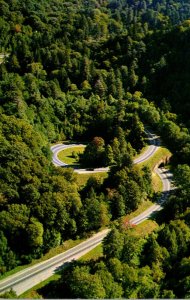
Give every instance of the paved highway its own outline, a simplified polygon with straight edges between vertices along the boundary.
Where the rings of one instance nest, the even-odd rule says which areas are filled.
[[[5,279],[0,281],[0,294],[7,290],[11,288],[16,291],[17,295],[19,295],[31,288],[42,281],[53,275],[57,269],[74,259],[76,260],[102,242],[103,238],[106,236],[110,229],[106,229],[96,234],[92,237],[79,245],[67,251],[52,258],[41,263],[35,265],[13,275]],[[137,217],[133,218],[130,222],[131,224],[135,225],[139,224],[150,217],[153,213],[162,209],[161,204],[165,201],[169,191],[171,190],[171,185],[170,183],[172,175],[167,170],[157,168],[156,172],[160,177],[162,181],[163,185],[163,195],[160,199],[159,204],[155,204],[148,209]],[[148,132],[148,134],[150,141],[150,145],[147,150],[138,158],[134,160],[135,165],[136,164],[146,160],[152,156],[158,149],[160,144],[158,136],[152,133]],[[57,154],[64,149],[79,146],[75,144],[69,145],[64,145],[61,144],[50,147],[53,153],[53,163],[57,166],[67,166],[57,158]],[[78,169],[77,172],[89,172],[88,170]],[[102,172],[109,169],[107,168],[100,168]],[[93,171],[97,172],[97,169]]]

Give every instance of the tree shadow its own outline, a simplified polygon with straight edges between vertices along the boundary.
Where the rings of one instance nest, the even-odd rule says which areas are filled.
[[[84,167],[80,164],[71,164],[62,166],[63,168],[67,168],[78,169],[83,169]]]
[[[71,272],[73,268],[75,268],[78,264],[79,266],[83,264],[83,262],[74,260],[69,261],[71,262],[63,262],[63,264],[55,269],[54,273],[60,275],[60,278],[51,281],[47,284],[37,290],[37,293],[45,299],[62,299],[60,298],[67,299],[72,298],[71,296],[71,292],[68,287],[64,279],[65,276],[67,278]],[[63,275],[64,272],[64,277]]]
[[[57,278],[53,279],[49,282],[43,286],[38,289],[37,288],[37,293],[44,299],[53,299],[62,297],[63,299],[63,294],[64,294],[64,298],[69,298],[69,293],[67,292],[63,293],[63,288],[66,289],[66,287],[64,287],[64,283],[62,284],[61,276],[62,276],[63,271],[67,269],[72,263],[73,262],[66,262],[62,265],[60,266],[55,269],[54,274],[59,275],[60,275],[60,278]]]

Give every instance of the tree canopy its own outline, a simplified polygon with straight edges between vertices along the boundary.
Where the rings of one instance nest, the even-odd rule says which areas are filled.
[[[83,237],[135,210],[144,201],[154,197],[151,182],[151,171],[148,167],[140,168],[133,165],[133,157],[140,152],[147,143],[145,127],[150,126],[161,136],[162,140],[173,153],[171,163],[175,170],[174,179],[177,188],[172,194],[159,217],[160,228],[148,238],[138,239],[131,232],[123,232],[118,228],[113,229],[104,242],[104,258],[93,266],[72,264],[71,271],[66,271],[61,280],[61,284],[67,291],[66,295],[72,297],[91,298],[160,298],[189,297],[189,235],[190,217],[189,208],[190,190],[189,183],[190,145],[189,66],[190,4],[188,0],[152,0],[135,1],[125,0],[55,0],[51,1],[35,0],[0,0],[0,158],[0,270],[1,274],[42,255],[50,249],[64,243],[67,239]],[[87,146],[81,159],[86,168],[109,166],[110,170],[107,179],[101,184],[95,179],[90,178],[85,186],[79,188],[73,170],[69,168],[57,168],[52,164],[51,143],[72,140],[86,142]]]

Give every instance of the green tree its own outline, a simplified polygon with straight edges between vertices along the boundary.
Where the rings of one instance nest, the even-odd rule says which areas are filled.
[[[96,273],[101,279],[103,285],[106,293],[106,298],[110,299],[111,298],[115,299],[116,298],[121,298],[123,293],[122,287],[118,283],[114,281],[112,274],[110,273],[106,270],[98,270]]]
[[[146,166],[145,165],[142,169],[143,183],[144,191],[146,191],[148,197],[151,197],[153,193],[152,182],[152,174],[150,168]]]
[[[142,250],[144,241],[132,235],[126,233],[124,237],[124,244],[122,254],[122,261],[126,263],[131,266],[138,266],[140,263],[140,257]]]
[[[87,145],[85,149],[83,155],[82,153],[81,159],[82,163],[86,166],[93,167],[100,167],[104,165],[105,161],[105,143],[102,137],[94,137],[94,138],[91,143]]]
[[[71,291],[73,297],[88,298],[105,298],[106,294],[106,293],[101,280],[99,276],[95,274],[94,275],[90,274],[88,268],[84,267],[76,267],[73,271],[70,276],[69,283],[69,287]]]
[[[119,259],[115,258],[111,258],[110,260],[109,258],[108,264],[108,268],[110,272],[116,281],[121,281],[123,274],[123,267],[122,263]]]
[[[29,245],[32,247],[38,247],[43,245],[43,234],[44,230],[43,229],[43,225],[37,220],[33,218],[30,219],[30,224],[28,226],[27,231],[29,239]]]
[[[105,148],[105,164],[106,166],[110,166],[114,164],[114,154],[111,146],[109,145],[108,144]]]
[[[129,298],[137,297],[138,293],[137,294],[138,274],[138,270],[136,270],[136,268],[128,266],[127,264],[123,264],[123,274],[122,278],[124,294],[124,297]]]
[[[10,298],[15,299],[17,299],[17,295],[15,291],[11,289],[11,290],[6,292],[2,294],[1,293],[1,297],[7,299],[12,299]]]
[[[120,259],[121,255],[122,255],[123,245],[124,242],[122,234],[116,229],[114,229],[116,228],[112,229],[104,239],[103,242],[103,252],[107,259],[108,258],[116,258]]]

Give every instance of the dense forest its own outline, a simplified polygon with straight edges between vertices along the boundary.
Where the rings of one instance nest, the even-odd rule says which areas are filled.
[[[156,131],[173,154],[171,165],[175,167],[175,181],[178,188],[170,197],[158,219],[159,229],[143,239],[135,237],[132,230],[124,231],[118,224],[104,241],[104,258],[95,264],[74,264],[65,271],[54,290],[54,297],[89,298],[188,298],[190,294],[190,219],[189,214],[190,188],[189,184],[190,166],[190,120],[189,72],[190,66],[190,1],[144,0],[140,1],[116,0],[75,0],[71,2],[63,0],[48,1],[44,0],[10,0],[6,1],[0,0],[0,51],[2,55],[0,63],[0,160],[0,274],[40,257],[50,249],[63,243],[68,239],[88,236],[89,232],[96,231],[136,209],[140,203],[155,197],[151,184],[151,170],[147,167],[140,169],[133,164],[133,157],[148,143],[144,128],[149,125]],[[92,177],[83,188],[77,185],[76,176],[72,169],[56,168],[52,163],[50,144],[70,139],[89,142],[82,160],[86,167],[111,166],[107,179],[102,183]]]
[[[79,297],[84,298],[140,298],[186,298],[188,299],[190,295],[190,286],[189,282],[190,274],[190,214],[187,208],[189,206],[190,188],[189,180],[190,172],[190,167],[186,165],[177,167],[174,176],[175,184],[179,186],[176,195],[172,195],[158,219],[160,225],[159,229],[148,236],[144,237],[137,236],[133,228],[127,230],[118,223],[112,230],[104,240],[103,247],[104,257],[95,261],[83,262],[73,262],[68,268],[64,270],[60,280],[55,284],[51,284],[49,288],[49,296],[54,297],[75,298]]]

